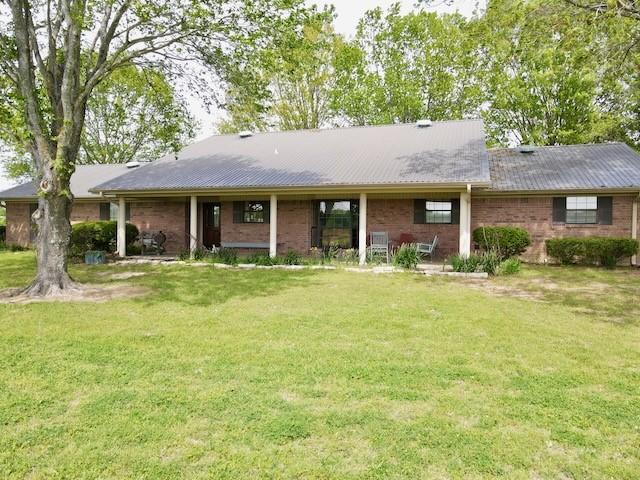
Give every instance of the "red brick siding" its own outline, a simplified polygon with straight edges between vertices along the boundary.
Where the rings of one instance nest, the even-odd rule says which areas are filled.
[[[397,242],[402,234],[412,234],[417,242],[429,242],[438,234],[439,244],[436,252],[436,256],[444,256],[457,253],[459,245],[459,225],[443,224],[414,224],[414,199],[368,199],[367,226],[368,233],[372,231],[387,231],[391,240]]]
[[[545,240],[551,238],[559,238],[571,236],[594,236],[631,237],[632,208],[633,196],[613,196],[613,217],[612,225],[576,225],[554,224],[552,220],[552,196],[530,196],[526,197],[473,197],[471,209],[472,221],[472,229],[482,226],[491,225],[512,225],[524,228],[531,234],[532,244],[523,257],[531,261],[544,261],[546,257]]]
[[[308,254],[311,244],[312,211],[313,201],[278,201],[278,254],[285,254],[289,250],[293,250],[304,255]]]
[[[234,223],[233,214],[233,201],[221,202],[221,242],[224,243],[250,242],[255,243],[269,243],[269,223]]]
[[[6,244],[12,244],[26,246],[30,245],[30,228],[29,203],[6,202]]]
[[[77,202],[73,205],[71,213],[70,220],[72,224],[74,223],[100,220],[100,202]]]
[[[138,227],[141,233],[145,231],[161,231],[166,235],[167,239],[165,245],[166,253],[173,254],[179,253],[187,247],[188,243],[188,239],[186,235],[187,210],[185,202],[179,201],[172,201],[158,200],[160,201],[140,202],[131,202],[130,211],[130,222]]]

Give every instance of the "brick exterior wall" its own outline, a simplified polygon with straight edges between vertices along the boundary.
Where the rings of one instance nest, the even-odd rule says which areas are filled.
[[[72,224],[75,223],[91,221],[96,221],[100,219],[100,202],[75,202],[72,208],[70,220]]]
[[[188,248],[187,226],[188,218],[188,211],[187,204],[182,201],[172,201],[158,200],[160,201],[134,202],[130,202],[130,223],[136,225],[140,232],[149,231],[162,231],[168,239],[164,245],[167,254],[176,254]]]
[[[311,233],[313,214],[312,209],[313,201],[278,201],[278,254],[285,254],[289,250],[293,250],[303,255],[307,255],[311,246]]]
[[[30,243],[30,226],[29,203],[7,202],[6,205],[6,243],[15,245],[28,246]]]
[[[544,241],[551,238],[593,236],[618,237],[631,238],[633,196],[613,196],[613,212],[612,225],[578,225],[556,224],[552,222],[552,196],[500,197],[482,197],[474,196],[472,200],[471,210],[472,222],[472,230],[480,226],[495,225],[511,225],[521,227],[527,230],[531,234],[532,245],[523,256],[527,261],[542,262],[547,259]]]
[[[436,234],[439,242],[436,252],[436,257],[442,257],[458,252],[459,242],[459,224],[414,224],[414,199],[369,199],[367,211],[367,226],[368,234],[372,231],[385,231],[389,233],[389,239],[397,243],[403,233],[412,235],[417,242],[431,242]],[[445,196],[437,198],[449,198]]]
[[[532,245],[523,257],[530,261],[546,261],[544,241],[549,238],[571,236],[604,236],[631,237],[633,195],[613,196],[613,225],[576,225],[554,224],[552,220],[552,196],[498,197],[488,197],[473,195],[471,205],[472,229],[485,225],[514,225],[527,229],[532,237]],[[368,199],[368,231],[389,231],[390,240],[397,242],[402,234],[410,234],[418,241],[429,241],[437,234],[440,242],[437,252],[439,258],[458,252],[459,225],[413,224],[413,199],[404,199]],[[132,202],[130,207],[131,215],[130,221],[142,231],[163,231],[167,236],[166,251],[170,254],[176,254],[188,247],[187,231],[189,218],[188,207],[185,201],[159,200]],[[313,200],[298,201],[280,200],[278,204],[278,254],[285,254],[290,248],[304,255],[310,253],[313,212]],[[221,242],[269,242],[269,224],[233,224],[233,202],[224,200],[221,204]],[[7,244],[29,245],[30,231],[29,203],[7,202]],[[99,220],[99,202],[77,202],[72,209],[71,222]]]

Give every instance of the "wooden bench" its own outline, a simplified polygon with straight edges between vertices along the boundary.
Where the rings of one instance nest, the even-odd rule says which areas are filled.
[[[222,242],[221,245],[223,248],[246,249],[269,249],[271,245],[267,242]]]

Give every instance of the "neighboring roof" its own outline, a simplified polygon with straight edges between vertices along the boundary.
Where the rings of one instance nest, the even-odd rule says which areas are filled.
[[[104,192],[220,189],[310,187],[362,185],[441,184],[489,184],[489,171],[482,120],[461,120],[457,121],[434,122],[430,127],[419,128],[414,124],[260,133],[244,139],[237,135],[213,136],[184,148],[176,158],[168,156],[132,171],[127,174],[96,186],[93,190]]]
[[[99,165],[78,165],[71,179],[71,190],[75,198],[80,199],[98,198],[100,196],[95,193],[89,192],[90,188],[101,182],[115,178],[130,171],[124,164],[101,164]],[[9,200],[32,199],[36,198],[37,187],[35,182],[29,182],[11,188],[0,193],[0,200]]]
[[[491,176],[491,191],[548,191],[618,189],[640,188],[640,155],[624,143],[605,143],[580,145],[535,147],[534,153],[520,153],[519,149],[489,149],[489,157]]]

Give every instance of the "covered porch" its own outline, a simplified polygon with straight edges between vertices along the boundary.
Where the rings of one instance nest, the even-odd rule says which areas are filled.
[[[361,264],[366,263],[368,242],[371,232],[386,232],[391,248],[403,243],[430,242],[437,235],[440,241],[435,254],[439,258],[456,253],[467,256],[471,250],[471,185],[447,189],[420,189],[398,192],[379,189],[330,191],[297,191],[213,192],[209,191],[157,195],[119,195],[113,199],[118,203],[117,255],[125,257],[125,211],[130,210],[130,222],[136,224],[141,233],[162,231],[168,240],[167,251],[174,254],[189,250],[192,256],[200,248],[210,249],[217,247],[237,249],[243,253],[264,252],[273,257],[286,254],[290,249],[306,257],[315,250],[330,247],[356,250]]]

